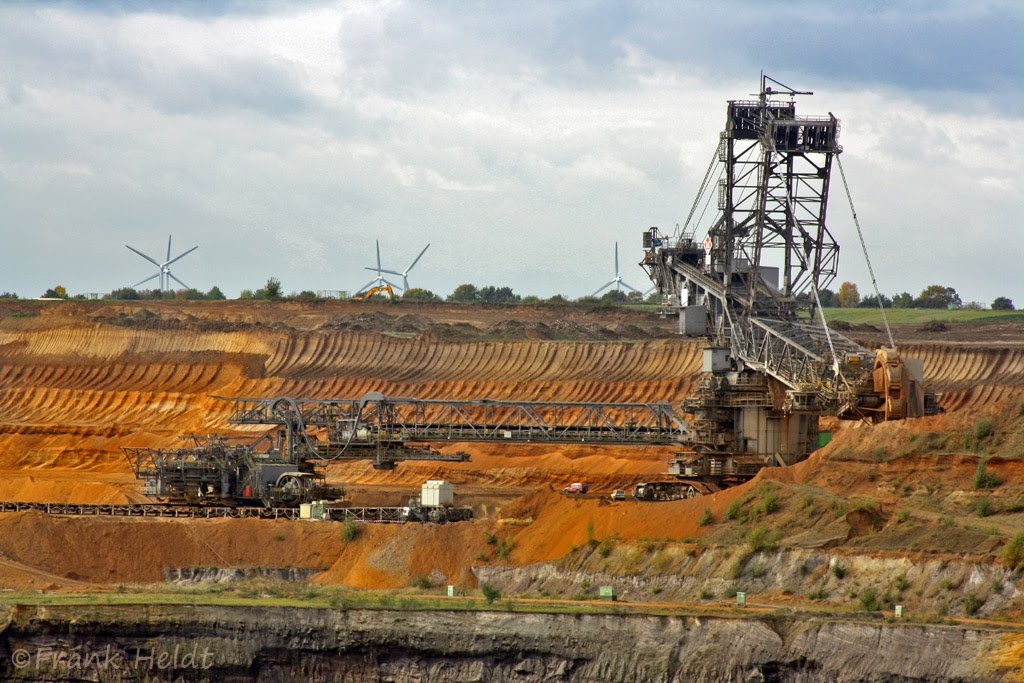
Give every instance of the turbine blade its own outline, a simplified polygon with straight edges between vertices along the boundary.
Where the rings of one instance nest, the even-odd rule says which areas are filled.
[[[656,284],[643,293],[644,299],[645,298],[655,291],[657,288]]]
[[[170,235],[169,234],[166,260],[169,261],[171,257],[171,240],[172,236]]]
[[[618,281],[613,279],[604,285],[594,292],[591,296],[595,297],[601,292],[613,285]]]
[[[168,277],[169,277],[177,282],[187,289],[191,289],[191,287],[187,285],[187,284],[183,282],[171,273],[169,272],[167,273]]]
[[[637,289],[626,283],[620,280],[620,284],[624,287],[634,292],[639,293],[641,291]]]
[[[377,271],[380,272],[381,270],[381,261],[379,245],[379,240],[375,240],[376,244],[377,267]]]
[[[619,264],[618,253],[617,242],[616,240],[614,249],[615,259],[615,274],[617,278],[619,274]]]
[[[403,275],[407,275],[414,267],[430,246],[429,242],[425,247],[414,260],[410,266],[405,270]]]
[[[401,276],[404,274],[399,272],[391,270],[385,269],[383,269],[379,272],[384,273],[392,274],[397,276]]]
[[[162,267],[162,265],[150,257],[146,255],[138,250],[126,244],[126,248],[127,248],[145,259],[158,267]]]
[[[133,289],[138,286],[147,282],[155,278],[160,277],[161,273],[157,273],[139,282],[132,286]]]
[[[396,288],[404,291],[404,289],[400,286],[386,279],[382,279],[383,282],[389,284],[392,288]]]
[[[404,274],[402,275],[403,279],[403,292],[408,291],[409,289],[408,281],[407,276]]]
[[[356,293],[360,293],[369,289],[377,283],[377,279],[376,278],[368,283],[361,287]]]
[[[187,255],[198,249],[198,245],[175,257],[173,260],[169,260],[165,265],[170,265],[174,263],[182,258]]]

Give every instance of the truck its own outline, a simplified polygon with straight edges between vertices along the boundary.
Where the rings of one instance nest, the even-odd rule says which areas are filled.
[[[574,482],[562,489],[562,494],[584,494],[588,492],[589,488],[586,483],[578,482]]]

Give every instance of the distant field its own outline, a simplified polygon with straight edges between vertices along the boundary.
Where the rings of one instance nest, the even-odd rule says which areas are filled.
[[[892,324],[915,324],[936,321],[957,323],[982,321],[987,322],[1024,322],[1024,310],[1012,311],[931,309],[909,309],[905,308],[895,309],[886,309],[886,315]],[[881,315],[878,308],[824,308],[824,313],[827,321],[841,320],[855,324],[881,324]],[[646,304],[624,305],[629,309],[641,311],[659,311],[659,306]]]
[[[906,323],[911,324],[922,323],[935,320],[945,322],[971,322],[1024,321],[1024,311],[960,310],[934,309],[886,309],[886,314],[890,322],[894,324]],[[827,321],[840,320],[856,324],[865,323],[873,324],[881,322],[881,314],[877,308],[825,308],[824,313]]]

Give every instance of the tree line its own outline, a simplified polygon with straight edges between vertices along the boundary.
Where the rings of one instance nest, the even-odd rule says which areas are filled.
[[[950,309],[968,309],[979,310],[987,307],[983,303],[974,301],[964,303],[956,290],[952,287],[935,284],[924,288],[917,297],[903,291],[890,297],[882,293],[879,297],[873,294],[862,297],[856,284],[851,282],[842,282],[837,293],[825,288],[818,294],[823,308],[876,308],[880,306],[887,308]],[[987,308],[993,310],[1016,310],[1011,298],[1000,296],[995,298]]]
[[[513,304],[560,304],[575,303],[611,305],[618,304],[661,304],[661,296],[656,290],[646,297],[637,292],[609,291],[600,297],[584,296],[575,299],[559,294],[547,298],[518,294],[509,286],[478,286],[468,283],[459,285],[445,297],[423,288],[411,288],[398,298],[405,301],[508,305]],[[929,285],[916,296],[903,292],[890,296],[881,294],[881,306],[887,308],[966,309],[1016,310],[1012,299],[1004,296],[996,297],[989,306],[973,301],[964,303],[954,287],[940,285]],[[194,289],[183,289],[174,291],[138,290],[129,287],[117,289],[100,297],[105,300],[223,300],[228,299],[218,286],[214,286],[207,293]],[[872,294],[861,296],[858,286],[851,282],[843,282],[837,291],[823,289],[817,294],[822,308],[874,308],[879,306],[879,298]],[[280,279],[271,276],[260,289],[243,289],[238,299],[314,301],[322,298],[315,292],[307,290],[285,294]],[[84,295],[70,296],[64,286],[58,285],[45,291],[41,297],[60,299],[86,299]],[[797,298],[804,303],[812,303],[812,294],[804,293]],[[18,299],[17,293],[2,292],[0,299]]]

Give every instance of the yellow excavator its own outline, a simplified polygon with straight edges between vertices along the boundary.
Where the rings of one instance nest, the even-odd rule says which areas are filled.
[[[395,294],[393,288],[388,284],[376,286],[370,288],[365,291],[356,294],[351,297],[351,300],[356,301],[365,301],[379,294],[386,294],[391,299],[395,299]]]

